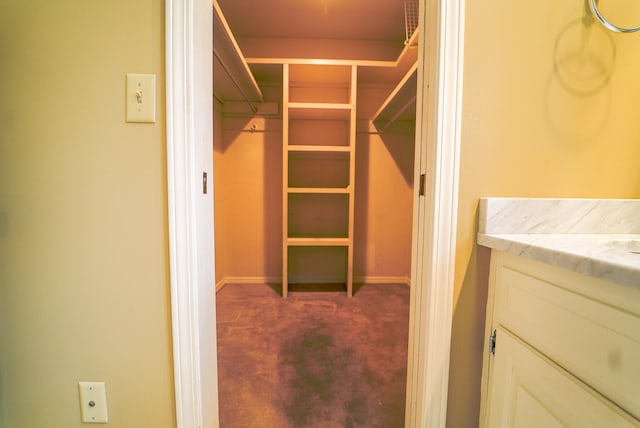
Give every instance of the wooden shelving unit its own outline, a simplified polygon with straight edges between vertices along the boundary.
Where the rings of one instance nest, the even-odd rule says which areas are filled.
[[[283,286],[282,291],[283,297],[287,296],[290,281],[289,262],[292,252],[301,247],[336,249],[340,258],[345,251],[345,281],[348,296],[352,297],[353,257],[353,226],[354,206],[356,95],[357,69],[356,65],[330,64],[283,64]]]

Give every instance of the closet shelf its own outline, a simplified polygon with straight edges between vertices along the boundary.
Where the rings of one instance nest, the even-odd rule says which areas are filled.
[[[245,101],[251,105],[253,109],[257,109],[257,105],[263,101],[262,93],[253,76],[246,62],[223,14],[217,0],[214,0],[213,46],[214,66],[214,94],[221,102],[230,101]]]
[[[417,89],[417,62],[412,65],[403,78],[394,89],[375,115],[373,122],[378,130],[383,131],[390,125],[399,120],[415,120],[415,109]]]
[[[287,238],[286,242],[288,246],[350,246],[350,238],[328,238],[306,237],[296,237],[294,238]]]
[[[394,85],[401,81],[406,73],[418,60],[418,50],[419,29],[416,30],[410,40],[405,44],[404,48],[394,63],[392,67],[379,67],[374,66],[366,67],[359,67],[358,76],[359,83],[368,84],[387,84]]]
[[[321,145],[323,146],[315,145],[288,145],[287,148],[289,152],[343,152],[350,152],[353,148],[350,146],[341,146]]]
[[[348,120],[353,106],[351,104],[329,103],[288,103],[289,113],[289,117],[292,119],[336,120]]]
[[[287,190],[288,193],[294,193],[317,194],[349,194],[350,190],[348,187],[344,188],[340,188],[338,187],[334,188],[330,187],[288,187]]]

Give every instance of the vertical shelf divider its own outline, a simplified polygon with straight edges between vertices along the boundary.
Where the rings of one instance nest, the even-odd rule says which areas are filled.
[[[355,188],[355,177],[356,125],[357,77],[357,65],[351,65],[351,76],[349,100],[351,104],[349,137],[350,155],[349,182],[349,216],[348,233],[349,243],[347,253],[347,293],[348,297],[352,297],[353,291],[353,263],[354,241],[354,210]]]
[[[282,261],[283,265],[282,276],[282,296],[286,299],[288,292],[288,202],[288,173],[289,143],[289,86],[290,82],[289,77],[289,64],[283,64],[283,124],[282,128],[283,138],[283,158],[282,162],[283,168],[283,175],[282,179],[283,187],[283,194],[282,198],[283,206],[282,210],[283,220],[282,230],[283,236],[283,250]]]

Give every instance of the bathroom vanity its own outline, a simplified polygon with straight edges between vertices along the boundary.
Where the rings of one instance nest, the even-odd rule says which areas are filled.
[[[484,352],[480,427],[530,426],[535,427],[640,427],[640,200],[538,199],[486,198],[480,201],[478,244],[492,248],[486,325],[486,346]]]

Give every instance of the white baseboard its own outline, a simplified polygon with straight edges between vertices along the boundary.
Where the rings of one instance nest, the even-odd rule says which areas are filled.
[[[216,283],[216,292],[219,292],[226,284],[257,284],[280,283],[282,282],[282,277],[233,277],[225,277]],[[406,276],[354,276],[353,282],[359,284],[403,284],[409,286],[411,285],[410,277]],[[323,282],[321,281],[314,281],[312,278],[302,282],[307,282],[311,283],[316,282]]]
[[[225,277],[216,283],[216,292],[219,292],[225,285],[230,284],[258,284],[281,283],[283,278],[279,277]]]
[[[353,283],[364,284],[403,284],[409,286],[411,285],[411,281],[409,276],[354,276]]]

